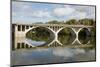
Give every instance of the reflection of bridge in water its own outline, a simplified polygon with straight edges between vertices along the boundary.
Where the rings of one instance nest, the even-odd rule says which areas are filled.
[[[66,28],[69,28],[75,33],[76,37],[74,41],[71,43],[73,44],[77,42],[77,43],[82,44],[79,40],[78,37],[79,32],[83,29],[84,29],[84,28],[88,30],[88,32],[90,32],[92,27],[94,26],[80,25],[73,25],[59,24],[14,24],[14,26],[15,38],[20,37],[24,37],[22,38],[26,37],[26,33],[30,32],[29,31],[38,27],[43,27],[47,29],[49,32],[50,30],[50,37],[53,39],[46,45],[48,46],[52,46],[53,45],[58,46],[56,45],[63,46],[63,45],[58,39],[58,33],[62,30]],[[15,48],[19,48],[17,47],[22,48],[29,48],[36,47],[32,45],[27,42],[23,41],[25,42],[21,42],[21,41],[20,39],[16,39],[19,40],[17,41],[16,42],[18,43],[15,43]],[[19,43],[18,41],[20,41]]]
[[[19,38],[19,37],[15,39],[15,44],[14,42],[15,46],[15,49],[24,49],[37,48],[37,47],[40,48],[38,47],[43,48],[50,47],[54,47],[61,46],[56,43],[57,42],[54,43],[50,46],[46,45],[34,46],[34,44],[31,44],[31,43],[27,41],[27,39],[23,37],[24,38]],[[68,45],[64,45],[61,47],[66,47],[75,48],[79,48],[90,47],[94,46],[90,43],[90,39],[88,42],[89,43],[77,45],[66,44]]]

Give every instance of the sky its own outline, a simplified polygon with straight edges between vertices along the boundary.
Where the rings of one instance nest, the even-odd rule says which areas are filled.
[[[12,23],[21,23],[28,24],[41,22],[45,23],[49,21],[55,20],[60,21],[66,21],[72,19],[78,19],[76,20],[87,18],[94,19],[95,21],[95,6],[86,6],[80,5],[82,6],[78,5],[71,5],[65,4],[67,5],[63,4],[58,4],[48,3],[44,3],[28,2],[24,2],[12,1]]]

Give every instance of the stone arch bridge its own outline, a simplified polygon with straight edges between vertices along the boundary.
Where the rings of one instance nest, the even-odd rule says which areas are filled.
[[[83,25],[74,25],[60,24],[14,24],[15,28],[14,26],[15,32],[15,37],[26,37],[26,33],[35,28],[39,27],[43,27],[49,30],[51,34],[51,37],[53,37],[53,40],[47,45],[49,46],[56,42],[57,43],[62,46],[63,45],[58,39],[58,34],[61,30],[65,28],[69,28],[75,33],[76,37],[74,41],[72,43],[73,45],[76,41],[77,42],[80,44],[82,43],[78,40],[78,35],[81,29],[82,30],[84,28],[88,30],[90,33],[90,31],[93,26]]]

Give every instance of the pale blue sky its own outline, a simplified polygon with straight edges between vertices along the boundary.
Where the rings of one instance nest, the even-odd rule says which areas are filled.
[[[90,18],[95,19],[95,7],[93,6],[87,6],[71,5],[55,4],[38,3],[30,2],[24,2],[12,1],[12,23],[27,23],[25,24],[30,23],[42,22],[45,23],[49,21],[56,20],[61,21],[65,21],[71,19],[75,19],[79,20],[77,19]]]

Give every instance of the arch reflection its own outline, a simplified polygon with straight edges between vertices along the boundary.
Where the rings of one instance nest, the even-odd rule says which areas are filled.
[[[79,37],[78,36],[79,41],[83,44],[88,44],[90,40],[91,36],[91,32],[86,28],[82,28],[84,29],[81,29],[78,35]]]

